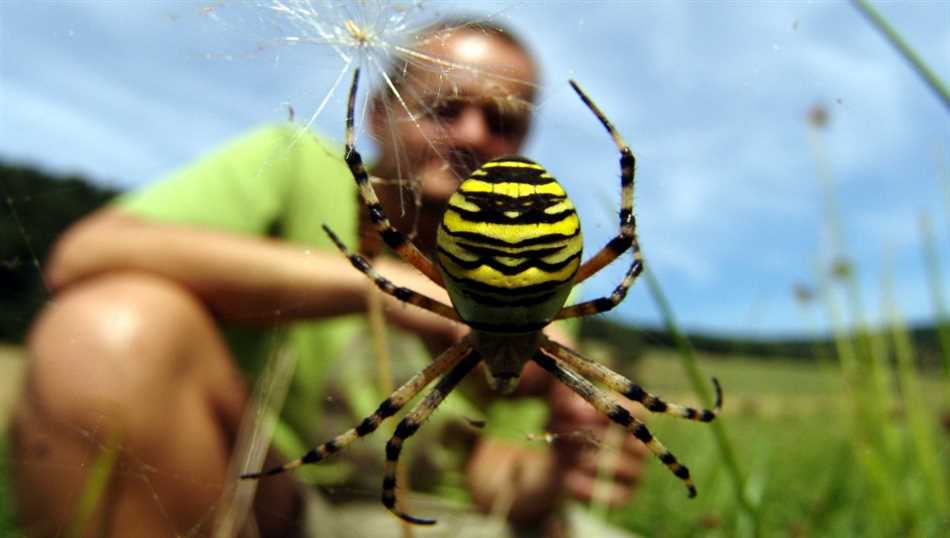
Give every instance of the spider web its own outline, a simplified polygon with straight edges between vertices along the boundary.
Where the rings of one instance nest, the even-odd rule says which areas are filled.
[[[370,132],[366,127],[367,104],[374,95],[384,95],[388,123],[410,122],[424,135],[429,146],[450,168],[454,157],[438,147],[438,136],[424,130],[419,120],[437,116],[435,109],[441,101],[455,96],[454,73],[464,72],[466,76],[499,81],[512,81],[525,86],[537,87],[536,82],[507,77],[502,70],[489,70],[451,60],[421,51],[429,41],[443,39],[437,36],[418,39],[419,32],[434,23],[452,19],[452,11],[439,8],[445,3],[382,1],[342,2],[302,0],[274,0],[257,4],[259,15],[255,23],[270,29],[276,35],[263,41],[262,48],[280,51],[273,59],[284,63],[290,51],[307,56],[305,67],[318,62],[324,66],[316,89],[310,91],[302,106],[287,102],[290,119],[299,126],[298,137],[310,136],[315,126],[321,131],[338,132],[352,74],[356,68],[362,71],[355,126],[357,146],[372,159],[375,148],[359,141]],[[401,199],[404,213],[420,203],[417,179],[407,170],[404,158],[397,164],[397,177],[372,179],[377,182],[402,184],[401,196],[411,193],[411,199]],[[504,20],[506,11],[501,9],[479,17],[471,17],[472,22]],[[424,85],[415,82],[434,74],[440,82],[433,91],[431,82]],[[498,99],[511,101],[510,106],[533,107],[531,103],[519,102],[506,94]],[[446,33],[465,29],[447,27]],[[297,110],[304,111],[303,117],[296,119]],[[223,16],[223,10],[214,10],[215,16]],[[337,64],[337,71],[325,68]],[[426,95],[418,90],[427,86]],[[452,170],[459,181],[459,171]]]
[[[798,326],[800,312],[787,287],[812,275],[821,198],[803,115],[816,102],[826,103],[832,119],[821,142],[839,189],[843,228],[849,230],[852,264],[863,269],[879,267],[882,245],[891,245],[898,298],[912,305],[911,317],[925,320],[930,308],[924,279],[920,275],[917,218],[922,207],[929,211],[936,245],[948,244],[947,124],[944,113],[882,41],[844,4],[771,4],[752,7],[690,5],[690,10],[646,3],[577,6],[506,2],[478,10],[486,20],[507,23],[525,37],[546,35],[534,52],[547,59],[542,97],[536,106],[536,134],[524,152],[546,165],[572,195],[582,217],[588,254],[616,233],[617,185],[616,153],[599,126],[570,93],[565,80],[576,74],[638,153],[638,221],[651,266],[672,282],[671,297],[690,326],[761,327],[770,315],[785,316],[785,331]],[[121,23],[143,39],[123,34],[103,11],[117,8],[112,2],[82,4],[88,18],[114,26],[73,24],[75,4],[32,4],[33,20],[49,22],[49,31],[27,33],[6,25],[19,3],[0,4],[0,70],[3,74],[0,110],[4,151],[16,156],[30,124],[53,124],[36,146],[69,150],[44,152],[35,160],[56,170],[94,170],[98,180],[120,191],[171,172],[157,161],[189,162],[236,132],[225,127],[291,121],[302,139],[314,132],[341,143],[346,92],[353,68],[363,70],[356,123],[359,147],[371,161],[374,150],[365,112],[370,94],[391,91],[384,75],[393,62],[406,61],[417,71],[449,79],[449,71],[466,68],[406,51],[411,33],[459,7],[441,2],[262,1],[178,3],[156,9],[152,3],[124,9]],[[75,196],[83,187],[65,183],[36,193],[0,182],[5,233],[26,250],[0,255],[2,274],[26,274],[30,282],[8,282],[4,292],[44,286],[41,267],[50,240],[38,224],[48,200]],[[269,352],[271,369],[260,385],[259,420],[250,422],[233,475],[259,457],[271,436],[273,409],[279,408],[287,377],[304,358],[290,356],[276,343]],[[945,50],[931,44],[948,42],[938,5],[913,11],[887,10],[944,79],[948,78]],[[209,485],[127,455],[110,473],[133,477],[150,498],[158,519],[169,520],[156,481],[170,479],[196,489]],[[347,420],[326,426],[330,435],[340,432],[385,392],[374,387],[361,393],[327,392],[326,408]],[[96,455],[76,465],[95,474],[124,443],[103,436],[106,416],[100,429],[67,425]],[[0,398],[12,406],[22,371],[22,348],[1,349],[18,360],[0,361]],[[359,498],[380,512],[377,473],[370,484],[323,488],[329,498]],[[109,115],[135,118],[136,125],[164,128],[111,132],[84,111],[104,102]],[[202,534],[214,525],[220,508],[232,508],[234,529],[248,513],[238,499],[220,502],[185,536]],[[393,117],[430,103],[424,96],[404,91],[388,105]],[[630,318],[649,319],[651,308],[638,285],[622,307]],[[367,361],[340,375],[342,386],[377,377],[376,365]],[[136,100],[134,65],[149,69],[156,93]],[[623,259],[585,289],[607,291],[620,279]],[[413,212],[419,192],[413,177],[395,177],[404,188],[403,211]],[[380,463],[385,430],[358,443]],[[415,512],[439,517],[442,508],[409,496]],[[81,63],[89,76],[56,77],[86,56],[99,61]],[[436,415],[460,422],[481,417],[444,408]],[[394,363],[426,359],[416,350],[399,348]],[[946,248],[941,248],[941,282],[950,283]],[[878,295],[874,275],[864,278],[865,298]],[[22,73],[35,74],[34,85],[23,92],[19,86]],[[60,43],[60,54],[43,54],[45,40]],[[233,92],[204,80],[218,77],[231,81]],[[73,95],[89,97],[72,108],[59,99]],[[104,40],[92,49],[81,44],[92,35]],[[194,68],[184,75],[162,59]],[[188,37],[205,34],[211,39],[196,46]],[[527,431],[521,436],[546,439],[543,431]],[[194,102],[221,104],[203,112]],[[121,91],[103,92],[108,80]],[[12,112],[30,110],[25,122]],[[46,291],[37,307],[51,302]],[[117,66],[108,59],[131,58]],[[424,443],[416,436],[408,450]]]
[[[471,76],[506,79],[504,74],[482,71],[477,68],[420,52],[419,47],[423,42],[414,42],[410,39],[442,16],[420,2],[408,4],[385,2],[346,3],[274,0],[260,6],[276,27],[290,26],[277,41],[289,47],[319,47],[332,50],[341,66],[313,111],[300,122],[298,137],[308,137],[329,106],[339,107],[340,97],[346,95],[353,72],[359,68],[369,89],[358,95],[356,137],[365,133],[367,103],[375,92],[388,94],[386,114],[390,126],[399,121],[408,122],[421,132],[426,132],[420,122],[421,117],[432,117],[440,96],[418,94],[414,78],[436,75],[441,82],[439,92],[450,98],[454,93],[452,71],[465,71]],[[254,405],[259,411],[257,420],[248,425],[238,444],[232,466],[243,471],[259,469],[270,437],[273,416],[260,411],[279,408],[283,388],[295,358],[286,353],[273,354],[272,370],[259,381]],[[375,362],[377,369],[387,372],[361,373],[360,379],[379,378],[380,389],[372,400],[373,407],[365,407],[355,415],[367,415],[375,406],[375,402],[391,390],[392,384],[385,330],[376,324],[373,328],[374,352],[380,355]],[[242,515],[248,513],[256,482],[238,483],[231,505],[216,528],[223,537],[229,529],[240,527]],[[390,181],[400,184],[400,202],[403,213],[415,211],[421,202],[417,181],[398,160],[396,178],[373,178],[373,182]],[[449,169],[452,156],[442,154],[437,141],[426,135],[426,142]],[[392,429],[392,425],[382,428],[374,443],[377,454],[381,454],[382,441]],[[374,498],[376,490],[361,490],[357,495]],[[417,217],[408,233],[411,238],[416,234]],[[404,84],[392,79],[394,73],[404,78]],[[400,475],[400,482],[408,482],[407,472]],[[404,536],[412,535],[412,529],[403,527]],[[416,439],[415,443],[420,446],[427,441]],[[398,376],[404,379],[407,371]]]
[[[389,93],[393,109],[387,110],[390,120],[408,121],[421,130],[418,117],[432,114],[433,98],[415,92],[412,77],[434,74],[445,82],[443,90],[448,98],[453,95],[451,71],[465,71],[472,76],[505,79],[505,74],[492,73],[417,51],[410,40],[416,33],[444,15],[439,8],[419,2],[330,2],[275,0],[243,5],[224,3],[207,4],[200,9],[201,17],[212,24],[229,26],[238,33],[252,27],[251,35],[258,36],[258,47],[235,53],[206,53],[206,58],[213,62],[254,62],[265,58],[286,70],[297,64],[310,68],[319,64],[319,82],[304,97],[284,103],[288,119],[297,129],[292,145],[316,132],[342,133],[342,113],[351,75],[357,67],[363,71],[363,89],[359,95],[356,137],[367,135],[365,109],[373,92]],[[256,384],[251,412],[246,415],[231,464],[232,475],[262,466],[298,358],[281,343],[287,335],[277,330],[264,374]],[[67,424],[76,436],[93,448],[94,458],[88,462],[90,475],[106,481],[111,476],[133,477],[150,495],[157,515],[168,520],[166,508],[153,482],[158,478],[175,481],[193,489],[206,486],[192,478],[156,468],[124,449],[120,436],[104,439],[97,428],[89,430]],[[215,536],[243,535],[255,526],[249,519],[256,481],[227,483],[224,495],[186,535],[203,534],[214,528]],[[29,226],[20,221],[18,207],[29,200],[6,193],[4,197],[17,231],[30,249],[29,262],[40,276],[43,253],[33,251]],[[419,190],[411,174],[401,172],[392,180],[405,187],[400,189],[402,210],[412,212],[419,203]],[[323,486],[324,493],[376,501],[379,491],[377,486]],[[367,414],[366,405],[336,401],[331,393],[327,401],[345,416]],[[79,505],[94,506],[101,492],[95,484],[82,492]],[[370,364],[348,373],[349,379],[376,379]],[[67,534],[76,533],[93,516],[80,510]],[[408,83],[397,85],[390,77],[394,65],[402,64]],[[384,427],[372,442],[376,459],[382,457],[382,441],[388,436]],[[551,442],[551,436],[536,432],[522,432],[524,438],[536,442]],[[376,390],[369,399],[374,406],[388,390]],[[451,420],[462,421],[464,416],[441,410]],[[418,505],[418,510],[438,511],[439,505]],[[485,16],[488,21],[505,15],[502,10]],[[432,151],[439,153],[437,140],[427,139]],[[413,441],[417,446],[425,442],[421,433]],[[408,353],[420,356],[419,349],[409,348]],[[413,459],[412,446],[403,460]],[[414,369],[425,361],[410,362]],[[397,375],[404,379],[407,373],[401,370]],[[451,156],[445,155],[447,169]],[[364,151],[365,141],[357,144]],[[336,64],[336,71],[326,69]]]

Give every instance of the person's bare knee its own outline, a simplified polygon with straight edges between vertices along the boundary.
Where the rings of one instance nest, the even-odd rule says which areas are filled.
[[[76,499],[86,476],[84,469],[110,442],[120,444],[124,458],[118,465],[138,462],[144,474],[149,466],[167,465],[168,475],[142,476],[170,506],[161,508],[173,517],[177,502],[186,513],[192,504],[204,511],[219,493],[230,447],[222,432],[234,426],[219,424],[222,416],[236,415],[244,403],[244,389],[214,324],[201,305],[188,292],[158,278],[140,274],[126,274],[89,281],[59,293],[36,321],[29,339],[30,360],[26,388],[14,424],[17,476],[24,505],[47,502],[30,498],[30,492],[55,479],[63,502]],[[69,513],[69,508],[49,506],[38,509],[63,516]],[[118,480],[114,485],[121,490],[135,480]],[[191,473],[185,481],[168,479],[183,472]],[[49,502],[58,502],[54,493]],[[40,496],[52,493],[37,491]]]
[[[165,280],[143,274],[120,274],[89,281],[57,295],[37,321],[29,337],[30,380],[42,401],[52,406],[74,398],[99,402],[94,406],[106,411],[112,406],[117,413],[133,413],[164,404],[169,390],[183,382],[206,382],[211,385],[224,383],[240,395],[242,387],[215,326],[201,304],[185,290]],[[50,408],[50,412],[67,416],[78,410]],[[201,361],[189,360],[196,354],[204,355]],[[136,402],[133,410],[126,405]]]

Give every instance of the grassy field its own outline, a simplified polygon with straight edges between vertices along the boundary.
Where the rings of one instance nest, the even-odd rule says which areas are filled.
[[[647,536],[940,536],[950,525],[950,514],[943,512],[929,491],[928,478],[915,473],[916,463],[900,459],[913,457],[914,447],[906,415],[898,405],[889,410],[888,424],[881,425],[909,444],[895,455],[900,466],[885,474],[898,477],[881,492],[865,455],[873,453],[856,439],[849,398],[838,371],[808,363],[749,357],[699,357],[699,367],[707,376],[716,375],[724,386],[726,398],[722,419],[747,479],[746,488],[758,511],[758,530],[737,505],[731,482],[722,466],[709,426],[658,416],[648,420],[652,430],[692,469],[700,493],[697,499],[688,500],[682,487],[657,461],[649,461],[645,483],[628,509],[613,511],[608,517],[614,524]],[[651,351],[636,368],[636,376],[647,388],[674,401],[696,402],[676,355],[668,351]],[[936,460],[942,463],[940,481],[947,486],[950,457],[950,434],[939,421],[950,413],[946,380],[921,379],[922,391],[930,413]],[[15,356],[6,351],[3,365],[15,369]]]
[[[934,460],[939,462],[939,477],[925,476],[916,455],[917,447],[905,408],[892,403],[886,424],[875,425],[899,442],[881,452],[855,436],[855,423],[866,419],[854,413],[839,371],[832,367],[822,368],[812,363],[750,357],[700,356],[699,368],[706,376],[716,375],[725,389],[725,405],[722,420],[746,480],[746,491],[757,511],[755,519],[745,514],[739,505],[708,425],[652,416],[648,425],[692,470],[700,493],[696,499],[688,500],[680,483],[657,461],[650,460],[644,485],[628,508],[611,512],[608,517],[614,524],[645,536],[942,536],[950,526],[950,514],[932,492],[934,480],[947,487],[950,473],[950,433],[942,423],[950,413],[948,382],[939,378],[920,379],[933,441]],[[675,352],[651,350],[638,364],[635,377],[651,390],[673,401],[696,402]],[[0,530],[10,533],[9,514],[1,512]],[[4,359],[12,369],[14,357],[7,349]],[[885,462],[874,461],[882,453],[889,459]]]
[[[742,357],[718,358],[700,357],[700,370],[709,375],[716,375],[725,387],[726,401],[722,419],[746,480],[746,492],[756,511],[755,517],[744,514],[737,503],[734,488],[721,463],[712,435],[699,426],[661,417],[650,420],[651,429],[693,470],[700,493],[697,499],[687,500],[680,484],[669,478],[660,464],[652,464],[642,491],[628,509],[611,514],[614,523],[648,536],[945,536],[950,524],[946,503],[933,488],[945,492],[950,476],[950,434],[941,422],[950,413],[948,383],[944,380],[920,380],[929,419],[927,423],[939,476],[928,476],[917,455],[918,440],[903,405],[891,403],[885,423],[871,425],[886,446],[871,447],[857,433],[874,412],[863,415],[852,408],[850,393],[837,369],[788,361]],[[676,355],[665,352],[649,353],[638,370],[645,385],[675,401],[695,401]]]

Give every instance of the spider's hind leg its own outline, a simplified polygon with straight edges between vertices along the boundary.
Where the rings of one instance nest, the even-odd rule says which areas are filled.
[[[645,391],[641,386],[631,381],[607,367],[588,358],[567,347],[547,339],[541,346],[550,353],[555,355],[569,367],[581,375],[587,377],[595,382],[602,383],[610,389],[632,400],[639,402],[650,411],[654,413],[666,414],[695,421],[706,422],[714,420],[721,411],[722,403],[722,390],[717,378],[712,378],[716,396],[714,407],[710,409],[699,409],[679,404],[667,402],[657,396]]]
[[[632,151],[606,116],[575,81],[571,79],[570,84],[581,99],[602,124],[612,138],[620,153],[621,186],[622,190],[621,199],[621,208],[619,214],[619,233],[591,258],[584,262],[579,269],[574,284],[579,284],[616,259],[629,248],[633,248],[635,257],[634,264],[642,265],[636,233],[636,223],[633,208],[635,168],[635,157]]]
[[[386,460],[383,483],[382,502],[391,512],[401,519],[410,523],[421,525],[434,525],[435,520],[415,517],[399,510],[396,495],[396,469],[402,446],[406,439],[413,435],[444,399],[467,374],[481,361],[481,355],[473,349],[468,356],[459,363],[439,381],[437,385],[426,395],[425,399],[416,405],[403,419],[397,426],[394,434],[386,446]]]
[[[286,472],[305,464],[316,463],[341,450],[354,441],[375,431],[385,419],[395,414],[437,377],[458,364],[472,348],[466,338],[445,351],[424,369],[400,387],[378,406],[377,410],[362,421],[359,425],[311,450],[301,457],[286,464],[262,471],[243,473],[240,478],[245,479],[254,479]]]
[[[690,497],[696,496],[696,489],[687,467],[681,464],[673,454],[656,438],[641,421],[636,418],[613,397],[595,386],[570,368],[557,349],[543,347],[531,358],[538,364],[587,401],[596,409],[614,422],[622,426],[639,440],[686,485]]]

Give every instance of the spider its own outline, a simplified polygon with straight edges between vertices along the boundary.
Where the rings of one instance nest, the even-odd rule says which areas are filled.
[[[318,462],[377,429],[384,420],[395,414],[438,377],[438,384],[400,421],[386,447],[382,500],[385,507],[401,519],[418,525],[432,525],[435,520],[416,517],[398,510],[396,499],[396,465],[404,442],[411,437],[457,384],[482,361],[489,386],[496,391],[509,394],[517,385],[524,365],[531,359],[645,444],[685,485],[691,498],[697,494],[688,470],[649,430],[608,392],[596,387],[592,381],[644,405],[650,411],[702,422],[712,421],[721,410],[722,390],[716,378],[712,379],[717,399],[712,411],[666,402],[617,373],[546,337],[541,330],[554,320],[604,313],[620,303],[643,267],[633,213],[634,155],[603,113],[573,79],[569,84],[609,133],[620,152],[622,198],[619,233],[588,261],[581,263],[582,237],[574,206],[558,182],[540,165],[522,156],[507,156],[488,161],[465,179],[450,198],[437,233],[437,250],[434,263],[389,222],[354,143],[354,111],[360,71],[356,68],[350,90],[345,125],[345,157],[373,223],[387,245],[403,259],[449,292],[451,306],[394,284],[376,271],[362,255],[352,253],[326,225],[322,228],[353,265],[371,279],[380,290],[400,300],[469,326],[470,332],[384,400],[375,411],[354,428],[305,453],[301,458],[268,470],[244,474],[240,478],[258,478],[288,471],[302,465]],[[571,289],[631,249],[634,257],[623,279],[609,296],[564,307]]]

